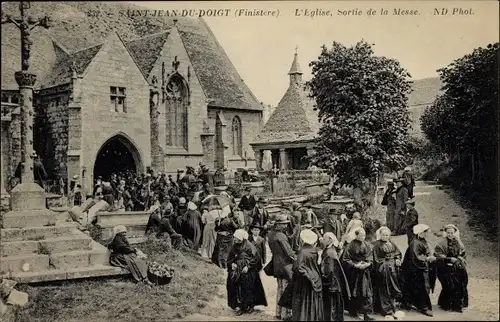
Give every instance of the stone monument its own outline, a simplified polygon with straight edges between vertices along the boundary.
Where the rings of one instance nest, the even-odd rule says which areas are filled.
[[[90,237],[79,230],[79,224],[72,221],[69,217],[68,212],[56,212],[46,208],[46,198],[44,189],[34,182],[33,166],[33,88],[36,82],[36,75],[29,72],[29,59],[31,46],[30,31],[38,25],[48,28],[50,20],[46,17],[37,20],[26,16],[25,11],[30,8],[29,2],[20,1],[20,8],[21,18],[2,17],[2,23],[12,23],[18,27],[21,33],[21,71],[15,72],[15,78],[20,90],[21,130],[21,161],[23,165],[21,181],[11,192],[11,211],[3,214],[3,226],[1,230],[0,259],[0,276],[22,283],[72,279],[98,276],[117,275],[126,273],[119,268],[109,266],[109,253],[105,247],[94,241]]]

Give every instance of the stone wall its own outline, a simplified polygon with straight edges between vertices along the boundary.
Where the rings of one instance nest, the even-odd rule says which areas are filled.
[[[255,168],[255,159],[253,150],[250,145],[254,138],[259,132],[261,126],[262,112],[254,111],[248,111],[232,109],[221,109],[210,107],[209,110],[209,123],[211,128],[215,128],[215,125],[217,112],[221,111],[227,124],[224,128],[225,146],[226,144],[225,154],[226,166],[233,169],[241,167],[246,167]],[[235,116],[240,117],[242,129],[242,144],[243,156],[233,155],[232,128],[232,121]]]
[[[69,92],[61,92],[53,91],[51,92],[42,92],[37,101],[37,105],[35,108],[36,114],[34,143],[37,151],[40,155],[42,159],[50,180],[56,180],[60,178],[67,179],[67,161],[69,140],[68,142],[69,117],[68,110],[69,96]]]

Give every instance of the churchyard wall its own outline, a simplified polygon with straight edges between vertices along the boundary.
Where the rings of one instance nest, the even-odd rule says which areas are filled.
[[[112,34],[106,41],[89,66],[81,81],[82,130],[83,134],[80,153],[80,166],[90,170],[85,183],[88,187],[92,186],[94,162],[100,149],[105,142],[116,135],[121,135],[133,144],[139,155],[142,165],[142,171],[151,164],[150,135],[149,90],[149,85],[141,72],[116,34]],[[110,86],[117,87],[124,87],[126,94],[126,111],[116,111],[115,107],[110,98]]]

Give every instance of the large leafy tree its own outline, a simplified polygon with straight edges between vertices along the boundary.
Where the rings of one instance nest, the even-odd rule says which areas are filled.
[[[375,55],[370,44],[362,41],[349,48],[335,41],[330,49],[324,46],[318,59],[310,63],[313,77],[307,84],[312,96],[315,100],[321,127],[316,140],[317,146],[312,162],[318,166],[327,170],[337,183],[364,188],[366,192],[374,189],[366,188],[366,183],[373,188],[376,176],[382,172],[398,170],[408,159],[409,131],[411,124],[406,102],[411,89],[410,75],[396,60]]]
[[[461,58],[456,60],[446,67],[439,70],[443,93],[424,113],[421,118],[422,128],[428,139],[450,155],[454,166],[459,170],[464,187],[478,182],[480,190],[495,186],[496,175],[491,175],[496,172],[497,123],[496,115],[498,108],[498,61],[500,57],[500,47],[498,43],[489,45],[485,48],[479,48]],[[494,188],[488,198],[494,200]]]

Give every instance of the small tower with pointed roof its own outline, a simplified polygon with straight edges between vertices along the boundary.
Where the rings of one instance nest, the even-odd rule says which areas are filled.
[[[290,70],[288,74],[290,79],[290,85],[296,84],[300,84],[302,81],[302,74],[299,63],[298,62],[298,46],[296,46],[295,51],[294,57]]]

